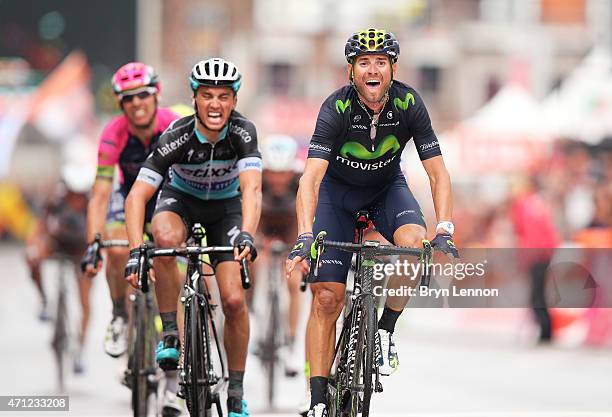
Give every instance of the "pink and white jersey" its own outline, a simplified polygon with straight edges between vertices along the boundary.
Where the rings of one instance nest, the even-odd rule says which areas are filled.
[[[106,126],[101,134],[98,152],[98,158],[97,177],[112,179],[115,171],[115,166],[119,165],[120,183],[120,192],[126,196],[135,180],[141,166],[155,146],[160,136],[173,121],[179,118],[177,114],[167,108],[158,108],[156,118],[156,127],[155,132],[149,143],[144,143],[130,132],[127,116],[123,115],[113,118]]]

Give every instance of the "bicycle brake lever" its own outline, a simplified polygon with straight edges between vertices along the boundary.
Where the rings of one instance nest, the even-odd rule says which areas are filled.
[[[241,269],[242,287],[245,289],[249,289],[251,285],[246,257],[240,261],[241,265]]]

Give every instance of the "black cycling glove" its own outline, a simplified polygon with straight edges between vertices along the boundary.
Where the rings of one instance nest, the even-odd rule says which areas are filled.
[[[250,249],[251,262],[255,260],[257,256],[257,251],[254,243],[254,239],[252,235],[245,231],[241,231],[236,237],[234,241],[234,247],[239,249],[240,253],[247,245]]]
[[[442,233],[438,233],[435,238],[431,242],[431,244],[434,249],[444,253],[444,254],[452,256],[454,258],[459,258],[459,254],[450,234]]]
[[[82,273],[86,271],[88,265],[92,265],[95,269],[97,267],[98,263],[102,261],[101,254],[100,256],[99,246],[97,242],[88,245],[87,249],[85,254],[81,260],[80,266]]]
[[[296,243],[291,251],[288,256],[288,260],[292,260],[298,256],[307,261],[310,262],[311,258],[311,248],[314,241],[314,236],[312,232],[307,232],[299,235],[297,239]]]
[[[138,274],[139,270],[140,256],[140,248],[136,248],[129,251],[129,258],[126,264],[125,268],[124,277],[128,277],[133,274]]]

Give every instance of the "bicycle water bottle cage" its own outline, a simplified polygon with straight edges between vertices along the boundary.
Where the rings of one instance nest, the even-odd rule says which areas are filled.
[[[191,234],[193,238],[197,244],[200,244],[205,235],[204,230],[200,223],[195,223],[192,227],[192,232]]]

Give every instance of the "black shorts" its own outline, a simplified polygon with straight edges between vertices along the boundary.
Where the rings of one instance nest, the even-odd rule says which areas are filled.
[[[356,187],[339,182],[326,176],[320,186],[319,195],[313,230],[315,236],[321,231],[327,231],[326,239],[336,241],[353,242],[355,234],[355,220],[358,210],[368,210],[372,220],[377,230],[387,240],[393,244],[393,234],[400,227],[406,224],[417,224],[426,227],[425,221],[420,206],[412,194],[402,174],[398,174],[387,186],[374,188],[370,187]],[[329,249],[322,255],[318,278],[313,282],[336,282],[345,283],[352,257],[351,253],[333,249]]]
[[[211,246],[233,246],[235,238],[239,234],[242,223],[242,215],[241,198],[237,197],[220,200],[202,200],[179,191],[168,185],[164,185],[157,201],[154,216],[161,212],[172,212],[178,214],[182,219],[187,229],[188,236],[191,232],[191,229],[194,223],[199,223],[205,228],[206,236],[206,245]],[[235,260],[233,254],[224,253],[222,254],[210,254],[214,266],[219,262]]]

